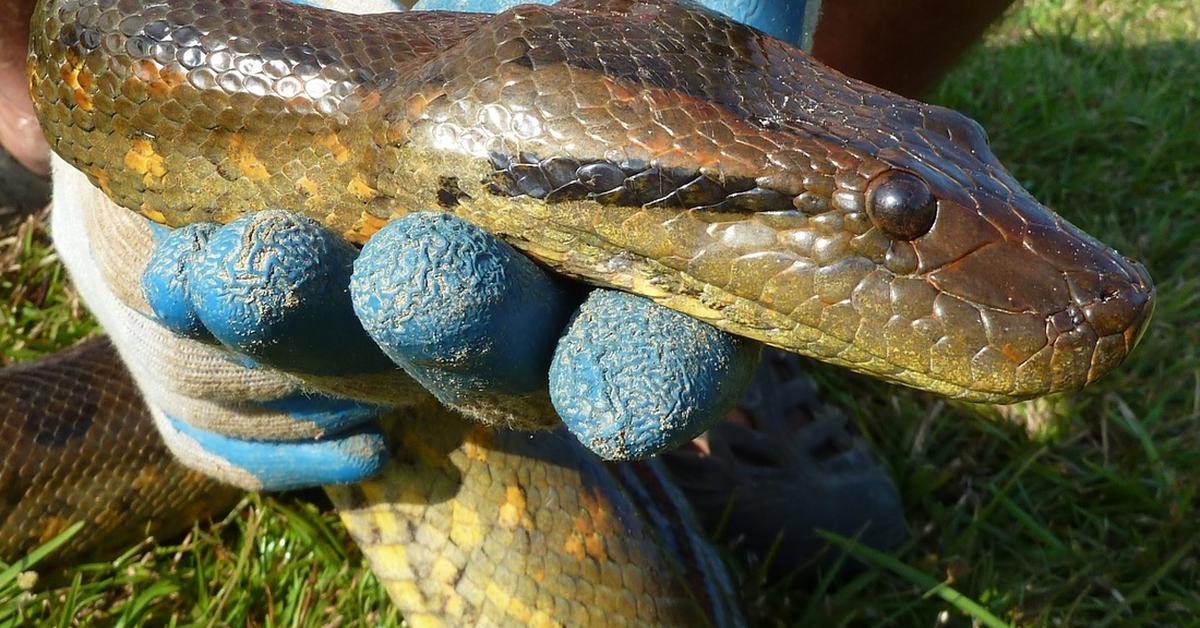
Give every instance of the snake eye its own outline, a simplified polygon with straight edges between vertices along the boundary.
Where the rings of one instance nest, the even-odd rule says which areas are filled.
[[[937,202],[925,181],[913,174],[902,171],[889,171],[874,179],[867,189],[867,212],[875,225],[893,237],[903,240],[914,240],[930,230],[936,217]]]

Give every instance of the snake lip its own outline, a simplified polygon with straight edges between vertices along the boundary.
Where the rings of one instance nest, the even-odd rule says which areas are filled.
[[[1065,275],[1074,303],[1068,309],[1077,312],[1094,330],[1099,337],[1124,333],[1137,325],[1144,318],[1143,313],[1152,300],[1153,293],[1146,282],[1130,281],[1105,273],[1086,273],[1072,272]]]
[[[1061,357],[1062,364],[1073,363],[1077,367],[1056,369],[1058,382],[1052,382],[1051,391],[1079,388],[1094,381],[1114,368],[1132,351],[1145,331],[1155,306],[1155,290],[1145,267],[1114,254],[1110,259],[1115,265],[1104,270],[1079,270],[1063,272],[1073,303],[1046,316],[1047,341],[1057,355],[1074,357]]]
[[[960,237],[956,248],[929,239],[917,242],[918,253],[931,267],[924,276],[942,297],[934,301],[934,315],[958,333],[960,352],[950,351],[953,341],[941,341],[947,346],[934,370],[962,387],[1018,399],[1081,388],[1115,368],[1133,349],[1153,310],[1154,292],[1147,272],[1109,248],[1068,226],[1057,232],[1029,232],[1005,239],[988,225],[965,223],[976,228],[956,230]],[[1033,204],[1024,209],[1031,212],[1046,211]],[[936,266],[931,262],[950,257],[951,261]],[[983,321],[983,334],[979,333],[977,318]]]
[[[1132,351],[1134,347],[1138,344],[1148,328],[1156,308],[1157,292],[1147,268],[1141,263],[1130,258],[1123,258],[1131,267],[1136,275],[1136,293],[1137,301],[1135,314],[1131,319],[1131,324],[1125,331],[1128,351]]]

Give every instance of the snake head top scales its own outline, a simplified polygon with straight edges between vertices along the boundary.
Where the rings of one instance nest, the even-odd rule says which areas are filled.
[[[55,150],[121,204],[160,222],[225,221],[261,208],[286,207],[315,217],[359,242],[390,218],[415,210],[444,209],[479,224],[559,272],[644,295],[729,331],[897,382],[975,401],[1009,401],[1083,386],[1116,366],[1134,346],[1153,309],[1154,291],[1146,271],[1038,204],[991,154],[981,126],[956,112],[903,98],[839,74],[780,41],[693,5],[667,0],[570,0],[552,7],[524,6],[496,16],[418,12],[362,17],[270,0],[43,0],[35,17],[29,76],[40,119]]]

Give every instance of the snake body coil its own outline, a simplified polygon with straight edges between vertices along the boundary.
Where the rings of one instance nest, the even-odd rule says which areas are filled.
[[[5,443],[0,461],[0,560],[13,561],[51,539],[77,520],[88,524],[55,554],[74,560],[127,548],[148,536],[166,537],[190,528],[197,519],[231,508],[241,491],[218,484],[178,464],[161,441],[136,388],[108,342],[98,338],[45,359],[0,370],[0,442]]]
[[[1134,346],[1153,308],[1154,290],[1145,271],[1038,204],[997,162],[978,124],[952,111],[911,101],[840,75],[781,42],[693,5],[666,0],[568,0],[553,7],[526,6],[495,16],[437,13],[352,16],[274,0],[43,0],[35,16],[28,73],[39,117],[53,148],[119,204],[170,225],[233,218],[278,206],[309,214],[360,243],[392,217],[439,208],[465,217],[561,273],[641,294],[730,331],[892,381],[972,401],[1007,401],[1082,387],[1116,366]],[[410,620],[542,622],[592,620],[687,624],[721,595],[688,584],[617,491],[577,449],[544,437],[528,440],[468,428],[447,416],[401,423],[392,431],[404,455],[380,482],[332,491],[351,528]]]

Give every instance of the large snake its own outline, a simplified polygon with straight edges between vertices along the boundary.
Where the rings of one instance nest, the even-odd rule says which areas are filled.
[[[359,17],[274,0],[43,0],[34,16],[29,71],[39,117],[54,150],[118,203],[160,223],[227,221],[260,209],[286,207],[317,218],[354,241],[362,241],[390,219],[419,209],[452,212],[488,230],[559,273],[643,295],[731,332],[884,379],[966,400],[1004,402],[1080,388],[1111,370],[1132,350],[1153,309],[1154,291],[1146,271],[1040,205],[996,160],[979,125],[956,112],[903,98],[839,74],[783,42],[690,4],[666,0],[567,0],[553,7],[525,6],[494,16],[439,12]],[[645,622],[692,622],[699,590],[681,583],[674,565],[586,457],[564,444],[410,419],[393,429],[403,458],[378,482],[332,491],[352,530],[407,617],[418,619],[574,622],[595,611]]]

